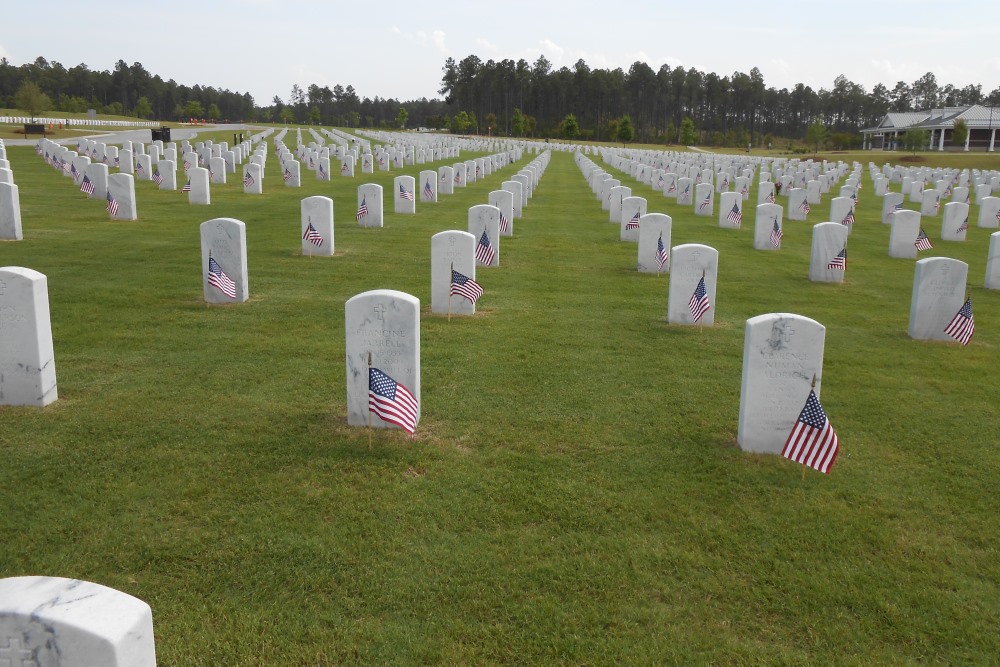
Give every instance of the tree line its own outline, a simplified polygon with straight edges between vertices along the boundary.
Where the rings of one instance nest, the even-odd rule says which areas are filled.
[[[826,127],[831,141],[860,145],[859,129],[877,124],[889,110],[898,112],[980,103],[1000,105],[1000,87],[985,96],[980,84],[958,88],[950,84],[941,85],[930,71],[913,83],[899,82],[891,89],[879,83],[870,91],[840,75],[829,89],[814,90],[801,82],[791,89],[768,87],[758,68],[726,76],[666,65],[654,71],[648,64],[636,61],[628,70],[591,69],[581,58],[573,67],[556,68],[542,55],[532,65],[524,60],[484,61],[471,54],[457,63],[452,57],[445,61],[439,94],[444,95],[453,115],[459,110],[482,119],[493,114],[498,118],[498,132],[518,135],[517,116],[529,118],[523,131],[534,136],[567,136],[566,129],[583,139],[618,140],[621,122],[627,119],[637,140],[648,143],[673,143],[692,138],[700,144],[738,146],[767,144],[779,138],[803,138],[811,125],[819,123]],[[685,129],[694,134],[685,138]]]

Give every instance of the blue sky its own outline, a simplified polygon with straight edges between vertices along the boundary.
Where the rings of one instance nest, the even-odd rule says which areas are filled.
[[[378,0],[350,3],[308,0],[204,0],[183,12],[181,3],[40,0],[30,4],[30,20],[5,20],[0,28],[0,54],[17,66],[41,56],[69,67],[84,63],[96,70],[112,69],[116,61],[139,62],[150,72],[186,85],[203,84],[252,94],[259,105],[277,95],[287,101],[292,85],[353,85],[360,96],[407,99],[436,96],[445,59],[477,55],[484,61],[523,58],[532,64],[542,53],[557,68],[584,59],[591,68],[628,68],[638,59],[657,69],[664,63],[725,75],[758,67],[768,87],[790,87],[800,82],[815,88],[831,88],[839,73],[870,90],[879,82],[892,89],[897,81],[911,83],[931,70],[940,85],[982,84],[985,95],[1000,85],[1000,33],[994,21],[979,20],[996,14],[994,4],[978,0],[952,5],[920,0],[841,1],[833,3],[770,2],[598,2],[583,0],[573,3],[510,0],[485,3]]]

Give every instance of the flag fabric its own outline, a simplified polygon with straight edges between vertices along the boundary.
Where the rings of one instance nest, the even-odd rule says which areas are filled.
[[[845,217],[841,222],[842,225],[849,226],[855,222],[855,218],[853,210],[850,210]]]
[[[710,309],[710,303],[707,294],[704,277],[702,277],[696,287],[689,301],[689,308],[694,322],[700,321],[705,313]]]
[[[255,180],[248,169],[245,173],[243,180],[244,186],[245,188],[249,188],[255,184]]]
[[[416,399],[407,388],[377,368],[369,367],[369,410],[385,422],[397,425],[412,435],[415,430],[418,407],[418,403]]]
[[[283,175],[283,179],[285,182],[289,181],[292,177],[292,175],[290,171],[286,168],[284,171]]]
[[[309,220],[307,228],[303,236],[303,240],[306,240],[310,243],[318,247],[322,247],[324,240],[323,238]]]
[[[94,193],[95,189],[94,183],[91,181],[87,175],[84,175],[82,182],[81,181],[80,191],[87,193],[88,195],[92,195]]]
[[[414,201],[414,194],[406,189],[401,183],[399,186],[399,195],[402,200],[410,201]]]
[[[144,174],[144,169],[141,162],[136,162],[135,169],[136,172],[138,176],[143,176]]]
[[[181,189],[182,192],[190,192],[191,190],[191,180],[189,177],[187,181],[185,184]]]
[[[452,269],[451,274],[451,280],[450,295],[455,295],[462,296],[474,303],[481,297],[484,292],[480,284],[459,272]]]
[[[918,250],[928,250],[934,248],[924,230],[921,227],[919,233],[914,244]]]
[[[76,170],[75,164],[72,164],[70,168],[70,172],[75,182],[79,179],[80,173],[77,169]]]
[[[209,255],[208,283],[217,288],[230,298],[236,298],[236,284],[223,270],[214,258]]]
[[[162,184],[163,178],[159,171],[158,167],[153,171],[152,179],[158,186]]]
[[[968,344],[972,337],[974,332],[974,322],[971,298],[967,298],[963,305],[953,318],[944,331],[947,334],[964,345]]]
[[[889,213],[889,215],[893,215],[897,212],[903,210],[903,206],[902,203],[897,203]]]
[[[665,248],[662,237],[662,231],[658,238],[657,244],[656,257],[658,272],[662,270],[666,263],[668,258],[668,254]]]
[[[829,262],[827,268],[830,269],[835,269],[846,270],[846,244],[845,246],[836,257]]]
[[[322,162],[318,167],[318,172],[320,179],[326,180],[327,179],[327,175],[322,164]]]
[[[185,172],[191,167],[190,163],[188,160],[184,160],[183,163],[183,168]]]
[[[768,203],[775,203],[775,195],[773,189],[767,196],[765,200]]]
[[[996,213],[996,217],[999,223],[1000,221],[1000,209],[998,209]]]
[[[510,223],[501,210],[499,221],[499,229],[500,233],[506,234],[511,232]]]
[[[711,205],[712,201],[711,196],[707,196],[700,204],[699,207],[699,211]]]
[[[458,172],[456,172],[454,178],[454,183],[457,184],[461,184],[461,174]]]
[[[61,165],[63,171],[73,174],[75,179],[76,170],[75,164],[71,164],[70,161],[62,160]]]
[[[483,233],[477,245],[475,252],[475,258],[485,265],[491,265],[496,256],[496,252],[491,243],[490,239],[486,230],[484,229]]]
[[[341,170],[341,174],[347,174],[349,173],[349,169],[348,165],[345,161],[342,165]]]
[[[811,211],[811,207],[807,201],[803,201],[800,205],[799,207],[802,212],[806,214],[807,214]]]
[[[676,192],[676,179],[675,179],[670,182],[669,188],[668,186],[667,192],[670,193]]]
[[[776,248],[780,248],[783,236],[783,232],[777,221],[776,217],[773,221],[773,226],[769,238],[771,245]]]
[[[640,211],[636,211],[636,212],[625,225],[625,230],[639,229]]]
[[[434,191],[428,179],[425,183],[425,186],[423,190],[423,195],[426,200],[432,200],[434,196]]]
[[[839,448],[839,442],[836,434],[817,398],[814,391],[810,390],[807,400],[786,441],[781,454],[784,457],[812,468],[826,474],[836,459]]]
[[[856,191],[851,194],[850,200],[851,198],[852,203],[855,208],[858,204],[858,198],[857,193]]]
[[[737,204],[735,202],[732,209],[727,216],[727,220],[731,223],[737,226],[741,224],[741,220],[742,214]]]
[[[361,221],[368,213],[368,209],[366,203],[366,197],[363,197],[363,200],[358,209],[356,215],[356,220]]]
[[[957,232],[961,233],[962,232],[966,232],[968,228],[968,216],[966,216],[966,217],[959,227],[957,231]]]
[[[107,212],[113,216],[117,214],[118,210],[118,203],[113,197],[109,189],[106,196],[107,201],[106,208]]]
[[[120,167],[120,157],[116,156],[114,160],[114,166],[116,167]]]

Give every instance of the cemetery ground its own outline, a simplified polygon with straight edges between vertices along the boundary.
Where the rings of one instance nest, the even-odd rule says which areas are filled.
[[[752,206],[745,207],[743,229],[725,230],[624,175],[615,175],[673,220],[672,245],[701,242],[720,250],[715,326],[700,329],[666,324],[667,276],[636,273],[636,244],[623,243],[568,153],[556,153],[510,239],[503,238],[501,267],[477,271],[485,292],[473,317],[448,319],[430,314],[430,238],[437,231],[466,228],[467,211],[531,158],[403,216],[387,211],[384,229],[360,229],[354,222],[356,186],[418,172],[419,166],[320,183],[303,169],[303,188],[286,188],[272,154],[262,196],[243,195],[239,175],[212,189],[212,206],[189,206],[185,194],[137,181],[138,222],[109,222],[102,202],[89,200],[27,147],[8,147],[21,201],[24,241],[0,243],[0,266],[26,266],[47,275],[60,399],[44,409],[0,407],[0,576],[49,575],[89,580],[129,593],[151,604],[160,665],[497,664],[988,664],[1000,651],[1000,566],[997,524],[1000,463],[995,374],[1000,358],[1000,294],[981,288],[990,230],[971,225],[965,243],[941,242],[939,216],[923,223],[936,247],[920,256],[948,256],[967,262],[977,330],[970,346],[914,341],[906,335],[915,263],[887,256],[889,227],[879,222],[880,207],[866,173],[843,285],[809,282],[811,226],[825,220],[829,197],[803,222],[786,221],[781,251],[752,250]],[[802,314],[827,326],[822,403],[841,441],[841,455],[827,476],[775,456],[745,454],[735,445],[745,319],[770,311]],[[346,426],[344,301],[377,287],[401,290],[421,298],[422,416],[415,436]],[[250,300],[244,304],[208,307],[203,301],[198,224],[215,217],[234,217],[246,223]],[[336,257],[302,257],[298,202],[317,193],[335,199]]]

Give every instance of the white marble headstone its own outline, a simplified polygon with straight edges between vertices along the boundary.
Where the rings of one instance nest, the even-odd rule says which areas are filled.
[[[256,162],[251,162],[244,165],[243,172],[243,190],[245,194],[262,194],[263,180],[263,169],[262,165]]]
[[[19,189],[15,183],[0,183],[0,240],[23,240],[23,235],[20,210]]]
[[[200,224],[200,231],[202,258],[203,293],[206,303],[223,304],[242,302],[248,300],[248,278],[246,244],[246,227],[244,222],[231,218],[216,218]]]
[[[779,250],[781,245],[783,234],[783,209],[780,205],[773,203],[761,203],[756,208],[754,234],[754,248],[758,250]],[[774,233],[777,228],[778,234]]]
[[[438,183],[437,172],[433,170],[422,170],[419,174],[419,179],[417,184],[420,188],[419,198],[421,202],[432,203],[438,201],[438,190],[437,185]]]
[[[683,206],[691,206],[694,200],[694,187],[693,179],[688,177],[678,178],[676,200],[677,198],[677,204]]]
[[[119,591],[94,583],[57,577],[24,576],[0,579],[0,665],[18,667],[156,667],[152,614],[150,606],[141,600]]]
[[[489,193],[488,198],[488,204],[497,207],[500,211],[500,236],[513,237],[514,213],[514,194],[507,190],[494,190]]]
[[[720,194],[720,203],[718,217],[718,224],[720,228],[733,229],[740,229],[742,220],[742,196],[739,192],[731,191],[725,191]]]
[[[986,268],[985,287],[989,289],[1000,290],[1000,232],[995,232],[990,235],[990,240]]]
[[[980,205],[977,222],[977,226],[981,228],[997,228],[1000,224],[1000,197],[987,196],[982,198]]]
[[[475,237],[477,244],[477,251],[480,244],[484,246],[488,245],[492,250],[492,254],[488,261],[483,261],[482,257],[477,258],[477,266],[499,267],[500,259],[500,236],[499,231],[500,209],[494,206],[484,204],[470,207],[468,211],[468,231]],[[484,231],[487,236],[484,240]]]
[[[358,226],[367,228],[374,227],[383,227],[384,222],[383,209],[383,190],[381,185],[370,183],[360,185],[357,189],[357,208],[355,216]]]
[[[916,257],[918,251],[915,245],[921,226],[921,214],[916,211],[904,209],[896,211],[892,216],[889,243],[889,257],[912,259]]]
[[[0,347],[0,405],[44,407],[57,399],[56,377],[46,276],[32,269],[14,266],[0,267],[0,339],[3,343]],[[0,613],[0,625],[4,619]],[[0,595],[0,606],[4,601]]]
[[[808,397],[812,382],[816,377],[815,394],[820,397],[825,339],[825,327],[814,320],[800,315],[788,313],[768,313],[746,320],[737,442],[743,451],[780,454],[787,439]]]
[[[211,184],[225,185],[227,182],[227,170],[225,160],[221,157],[212,157],[207,160],[207,165]]]
[[[911,338],[922,340],[938,340],[954,342],[953,338],[945,333],[945,329],[962,306],[966,297],[966,287],[968,272],[968,265],[960,260],[943,257],[934,257],[916,261],[908,333]]]
[[[129,174],[119,173],[108,175],[108,193],[106,197],[106,207],[112,220],[125,220],[132,221],[137,219],[137,213],[135,197],[135,188],[133,176]],[[116,207],[110,204],[113,199]]]
[[[160,160],[154,168],[154,182],[159,178],[159,189],[172,191],[177,189],[177,185],[176,166],[174,162],[170,160]]]
[[[644,197],[628,196],[621,201],[621,209],[619,221],[620,233],[620,241],[638,242],[639,238],[640,226],[641,218],[647,213],[647,201]]]
[[[447,230],[434,235],[431,241],[431,286],[432,312],[440,314],[471,315],[476,312],[475,303],[461,295],[451,296],[451,272],[452,268],[470,279],[476,279],[476,261],[474,255],[477,238],[473,234],[458,230]]]
[[[638,272],[651,273],[670,273],[670,254],[672,235],[672,216],[660,213],[647,213],[641,217],[638,236],[638,251],[637,268]],[[658,250],[662,246],[662,269],[660,260],[661,256]]]
[[[379,289],[361,293],[348,300],[345,305],[345,319],[346,375],[348,423],[354,426],[372,426],[378,428],[397,428],[369,412],[369,357],[372,367],[391,377],[396,382],[403,385],[419,403],[415,421],[419,422],[420,410],[420,302],[416,297],[399,291]]]
[[[902,210],[904,198],[901,193],[893,192],[889,192],[883,196],[882,201],[881,222],[884,224],[891,224],[893,218],[897,211]]]
[[[969,222],[969,205],[963,202],[949,202],[944,205],[944,212],[942,217],[941,234],[942,241],[965,241],[967,231]]]
[[[304,198],[300,203],[301,223],[301,245],[303,255],[333,256],[334,252],[334,203],[331,198],[317,195]]]
[[[414,177],[407,175],[401,175],[394,178],[393,185],[394,212],[398,214],[415,214],[416,193],[415,190],[416,186]]]
[[[501,188],[511,193],[513,198],[513,214],[515,219],[522,218],[522,185],[520,182],[511,180],[502,182]]]
[[[788,193],[788,201],[787,216],[788,220],[797,221],[802,221],[806,220],[811,208],[806,199],[806,193],[805,189],[799,188],[791,188],[785,191]]]
[[[438,193],[443,194],[450,195],[454,193],[454,169],[450,166],[442,166],[438,168]]]
[[[813,226],[809,277],[811,281],[841,283],[846,272],[848,228],[838,222],[824,222]]]
[[[672,247],[670,257],[670,279],[668,291],[668,322],[675,324],[713,326],[716,309],[716,293],[719,251],[709,246],[700,244],[683,244]],[[696,322],[690,308],[690,303],[699,282],[704,277],[706,293],[710,307],[702,316],[700,322]]]

